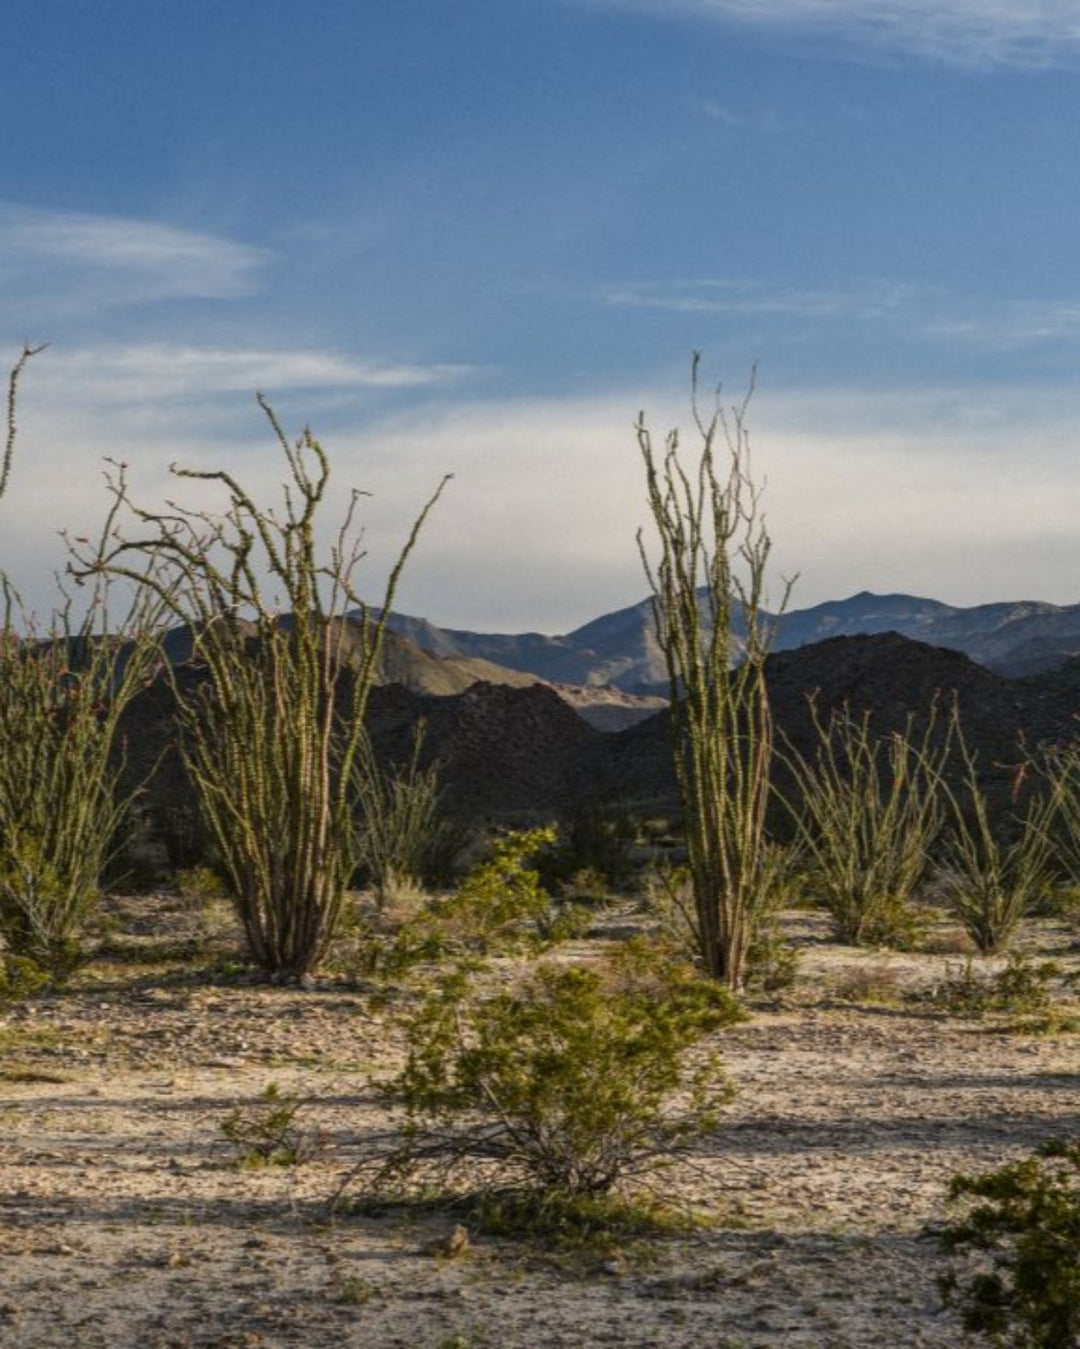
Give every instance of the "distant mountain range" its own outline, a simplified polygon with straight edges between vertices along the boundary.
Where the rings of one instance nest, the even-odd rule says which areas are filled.
[[[832,637],[874,635],[893,632],[926,644],[961,652],[999,675],[1014,678],[1053,670],[1080,653],[1080,604],[1064,606],[1035,601],[1001,602],[965,608],[902,594],[878,595],[863,591],[847,599],[787,612],[777,619],[774,651],[794,650]],[[521,634],[487,634],[439,627],[426,619],[395,613],[390,616],[390,628],[430,655],[452,660],[481,660],[553,683],[591,688],[606,686],[636,695],[666,694],[667,682],[663,658],[657,642],[650,599],[605,615],[565,635]]]

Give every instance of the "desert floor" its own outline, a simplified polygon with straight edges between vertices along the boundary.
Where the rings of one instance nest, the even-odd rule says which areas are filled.
[[[1080,1134],[1080,1035],[1038,1033],[1006,1016],[964,1020],[921,997],[958,970],[959,955],[861,953],[829,943],[823,917],[795,912],[784,920],[803,957],[795,987],[754,1004],[752,1020],[722,1034],[722,1053],[736,1093],[715,1136],[666,1183],[715,1213],[716,1224],[686,1234],[562,1252],[472,1233],[467,1251],[452,1259],[440,1247],[458,1220],[451,1214],[326,1217],[326,1197],[385,1120],[370,1079],[392,1068],[400,1052],[391,1025],[356,988],[327,978],[308,989],[267,988],[171,961],[162,933],[183,919],[162,900],[127,903],[129,914],[147,912],[143,936],[114,941],[114,956],[84,970],[71,991],[0,1012],[0,1344],[6,1349],[180,1349],[187,1346],[352,1346],[424,1349],[536,1349],[540,1346],[792,1347],[955,1346],[962,1341],[955,1315],[941,1307],[935,1282],[943,1267],[934,1236],[946,1216],[945,1187],[953,1173],[995,1167],[1048,1138]],[[220,1128],[231,1109],[255,1101],[270,1081],[312,1099],[301,1119],[322,1147],[315,1159],[296,1167],[241,1169]],[[1046,921],[1025,932],[1028,946],[1080,968],[1075,932]],[[596,939],[574,948],[579,960],[602,947]]]

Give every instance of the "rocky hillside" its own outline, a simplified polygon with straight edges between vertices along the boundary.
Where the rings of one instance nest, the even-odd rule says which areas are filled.
[[[432,640],[428,650],[407,633],[391,629],[386,632],[375,677],[378,684],[398,684],[414,694],[447,697],[464,692],[476,683],[525,688],[541,683],[554,689],[560,698],[590,725],[600,730],[617,731],[642,720],[666,705],[666,698],[658,694],[638,696],[610,685],[599,684],[579,685],[549,680],[533,672],[501,665],[482,656],[454,654],[443,641]],[[164,650],[174,665],[191,660],[193,649],[192,632],[186,627],[176,627],[164,637]],[[348,618],[341,623],[340,639],[346,659],[358,664],[363,657],[362,630],[358,618]]]

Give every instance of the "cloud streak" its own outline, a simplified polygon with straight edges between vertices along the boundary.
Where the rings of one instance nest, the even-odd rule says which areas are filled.
[[[75,283],[115,302],[144,302],[174,299],[231,299],[248,295],[259,287],[262,272],[272,255],[266,250],[204,233],[123,217],[41,210],[11,203],[0,205],[0,277],[9,293],[54,292]]]
[[[1080,339],[1080,301],[1061,300],[1044,302],[1034,301],[1014,301],[980,314],[960,317],[943,317],[929,324],[926,330],[930,336],[994,350],[1003,351],[1038,343],[1070,343]]]
[[[608,307],[647,309],[697,315],[728,314],[833,319],[879,317],[894,313],[915,296],[915,288],[901,283],[869,283],[864,286],[842,289],[813,289],[791,288],[750,280],[732,279],[696,279],[662,282],[631,282],[604,288],[598,292],[599,302]]]
[[[78,398],[92,404],[133,404],[165,399],[200,399],[210,395],[273,390],[342,389],[396,390],[448,385],[473,374],[473,367],[458,365],[422,365],[372,362],[324,350],[236,349],[162,343],[122,346],[98,346],[53,351],[38,373],[45,389],[55,397],[75,389]]]
[[[1080,54],[1080,4],[1075,0],[599,0],[607,4],[670,18],[691,15],[761,31],[840,43],[857,48],[899,53],[948,64],[981,68],[1014,66],[1039,67],[1074,61]]]

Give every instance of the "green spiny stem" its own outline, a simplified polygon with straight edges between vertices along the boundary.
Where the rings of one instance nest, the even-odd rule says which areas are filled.
[[[687,842],[694,897],[697,942],[703,962],[712,976],[738,989],[755,920],[767,903],[765,813],[769,797],[773,733],[764,666],[774,627],[764,612],[764,587],[771,542],[761,511],[760,490],[752,478],[746,412],[749,395],[727,415],[717,397],[709,417],[702,416],[698,385],[698,355],[692,364],[692,408],[701,444],[695,471],[687,471],[680,458],[678,432],[670,432],[663,454],[657,454],[643,414],[637,422],[637,441],[645,468],[648,500],[659,541],[659,559],[652,563],[639,533],[639,549],[653,595],[653,615],[671,690],[675,772],[687,824]],[[737,616],[745,629],[741,662],[737,660]],[[781,610],[791,587],[786,582]]]

